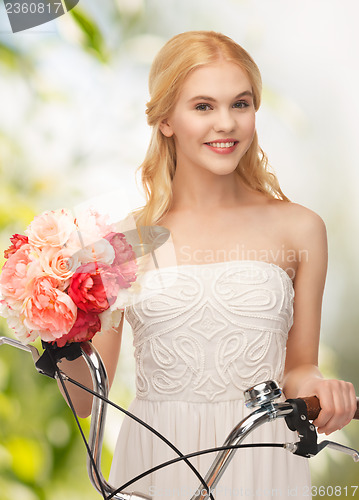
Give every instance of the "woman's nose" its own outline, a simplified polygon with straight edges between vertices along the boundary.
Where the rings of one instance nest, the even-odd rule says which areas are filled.
[[[217,132],[227,132],[227,133],[232,131],[235,129],[236,123],[232,114],[230,110],[220,110],[216,115],[214,125],[214,130]]]

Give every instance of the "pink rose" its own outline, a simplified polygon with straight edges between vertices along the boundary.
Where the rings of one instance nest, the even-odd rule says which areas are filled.
[[[113,262],[114,265],[119,265],[130,261],[135,259],[136,257],[131,245],[127,241],[125,236],[123,233],[119,233],[111,232],[105,236],[105,239],[109,241],[109,242],[113,247],[115,251],[115,258]]]
[[[8,249],[4,251],[4,258],[8,259],[10,256],[14,254],[17,250],[21,248],[21,246],[28,243],[28,237],[20,234],[14,234],[9,240],[13,243],[12,244]]]
[[[136,261],[132,260],[131,261],[122,263],[122,264],[116,266],[112,266],[116,273],[121,277],[120,282],[121,283],[120,288],[129,288],[133,282],[135,282],[137,277],[138,267]]]
[[[58,247],[64,246],[69,239],[71,235],[76,229],[72,215],[68,210],[62,209],[61,210],[51,211],[47,211],[40,215],[35,217],[25,232],[28,235],[29,243],[36,247],[40,247],[41,248],[45,246]]]
[[[74,303],[81,309],[86,312],[92,312],[99,313],[105,310],[115,301],[117,293],[122,282],[123,278],[116,273],[111,266],[94,262],[80,266],[72,278],[68,291],[69,296],[73,299]]]
[[[114,225],[109,223],[109,218],[108,214],[102,214],[98,212],[95,209],[91,209],[90,212],[93,217],[94,217],[95,221],[96,224],[99,230],[101,237],[103,237],[114,229]]]
[[[63,290],[69,285],[69,280],[81,263],[76,256],[71,255],[71,251],[66,248],[60,249],[56,247],[45,247],[39,254],[39,259],[44,273],[55,278],[60,281],[58,288]]]
[[[96,210],[91,209],[80,213],[79,213],[75,220],[78,232],[73,241],[72,246],[78,247],[80,242],[81,247],[90,245],[104,237],[107,234],[113,230],[113,225],[107,223],[108,216],[100,215]]]
[[[65,293],[56,288],[58,282],[55,278],[44,276],[35,279],[33,283],[32,292],[31,296],[26,299],[23,304],[24,324],[30,331],[36,330],[43,341],[51,342],[69,332],[75,323],[77,312],[76,306],[70,297]]]
[[[90,340],[101,328],[101,322],[98,314],[90,312],[85,312],[78,308],[77,317],[75,323],[72,328],[68,334],[64,335],[56,341],[58,347],[62,347],[68,342],[81,342]]]
[[[31,282],[33,278],[42,274],[42,273],[38,260],[31,251],[31,247],[27,244],[23,244],[17,251],[10,256],[3,266],[0,278],[0,289],[5,299],[16,300],[23,300],[31,291]]]

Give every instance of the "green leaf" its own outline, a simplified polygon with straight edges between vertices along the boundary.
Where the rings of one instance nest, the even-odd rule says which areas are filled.
[[[77,8],[70,11],[69,13],[80,29],[84,37],[84,41],[82,45],[84,49],[94,55],[102,62],[107,62],[109,58],[109,54],[106,53],[104,38],[97,24],[86,14],[82,11]]]

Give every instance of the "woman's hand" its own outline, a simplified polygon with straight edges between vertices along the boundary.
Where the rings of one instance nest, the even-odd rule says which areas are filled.
[[[313,396],[317,396],[320,402],[321,410],[317,419],[312,422],[317,428],[318,433],[324,433],[328,435],[336,430],[341,429],[351,421],[356,411],[357,407],[355,388],[352,383],[340,380],[319,378],[316,377],[308,379],[301,385],[297,397]]]

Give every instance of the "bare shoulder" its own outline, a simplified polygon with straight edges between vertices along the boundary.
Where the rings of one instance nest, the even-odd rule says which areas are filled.
[[[304,206],[297,203],[281,201],[282,200],[274,200],[271,205],[277,219],[287,230],[291,228],[291,236],[297,241],[303,238],[313,237],[315,235],[325,237],[326,235],[326,227],[322,218],[314,211]]]
[[[326,227],[322,218],[314,211],[300,204],[278,200],[274,200],[269,205],[274,228],[278,236],[285,244],[286,248],[290,251],[291,255],[295,255],[296,266],[295,275],[302,269],[308,269],[308,273],[314,274],[320,273],[322,277],[325,275],[328,257],[328,248]]]
[[[304,290],[311,286],[320,291],[318,298],[322,292],[324,285],[328,260],[328,250],[326,226],[323,220],[317,213],[310,209],[299,204],[290,202],[283,202],[274,205],[282,229],[284,228],[286,232],[286,240],[289,248],[295,252],[297,265],[294,281],[297,287],[297,292],[301,282]]]

